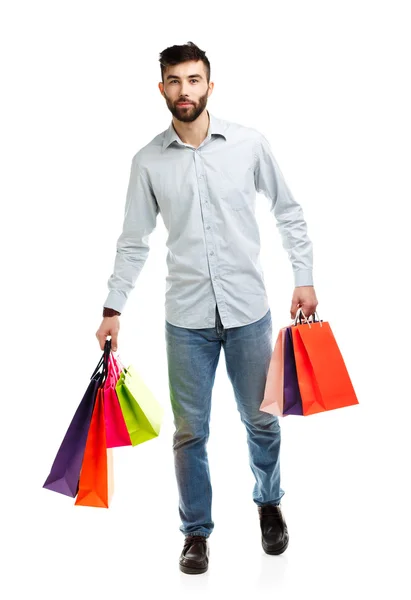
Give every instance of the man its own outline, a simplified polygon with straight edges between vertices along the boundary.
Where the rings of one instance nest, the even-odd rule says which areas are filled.
[[[260,410],[272,351],[272,323],[259,258],[259,234],[254,212],[256,191],[265,194],[278,224],[284,246],[292,262],[295,284],[290,313],[293,319],[299,306],[307,318],[315,312],[317,301],[312,279],[312,248],[301,208],[288,189],[266,139],[259,131],[214,117],[205,107],[215,85],[210,80],[210,64],[204,52],[191,42],[185,45],[168,47],[160,55],[162,79],[159,89],[172,115],[171,125],[133,156],[125,210],[123,231],[118,240],[114,271],[108,281],[109,293],[104,305],[102,322],[96,334],[102,350],[107,336],[111,335],[113,352],[117,350],[120,315],[148,256],[148,240],[160,211],[169,234],[168,239],[165,336],[166,340],[170,394],[175,426],[173,448],[179,497],[180,530],[186,536],[179,563],[183,573],[204,573],[208,569],[209,551],[207,540],[214,528],[211,512],[212,493],[206,447],[208,438],[212,388],[222,345],[224,349],[227,370],[241,419],[246,428],[251,468],[255,477],[253,500],[258,506],[263,550],[269,554],[281,554],[288,546],[288,530],[279,504],[285,492],[280,486],[280,427],[278,417]]]

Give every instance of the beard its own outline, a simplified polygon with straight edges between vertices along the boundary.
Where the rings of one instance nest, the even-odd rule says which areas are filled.
[[[205,95],[199,98],[198,102],[187,107],[178,106],[176,102],[183,101],[180,99],[173,103],[165,96],[167,106],[170,111],[174,117],[178,120],[182,122],[192,122],[196,120],[201,114],[205,109],[207,105],[208,93],[207,91]]]

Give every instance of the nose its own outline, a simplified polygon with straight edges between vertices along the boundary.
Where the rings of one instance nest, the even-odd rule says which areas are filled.
[[[183,82],[181,85],[180,92],[182,98],[185,98],[186,96],[186,87],[189,87],[189,84],[187,82]]]

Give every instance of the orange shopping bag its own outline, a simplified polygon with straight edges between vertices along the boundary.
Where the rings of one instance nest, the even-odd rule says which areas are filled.
[[[333,334],[329,323],[322,321],[311,322],[307,321],[291,327],[298,383],[302,401],[303,415],[308,415],[316,413],[354,405],[359,403],[341,353]],[[297,322],[299,308],[295,320]]]
[[[263,401],[259,408],[262,411],[278,416],[282,416],[284,396],[283,394],[284,372],[284,340],[286,328],[280,328],[271,358],[267,375]]]
[[[79,487],[75,505],[91,506],[108,508],[110,503],[113,491],[113,475],[112,448],[107,449],[103,400],[103,387],[99,387],[97,393],[85,449],[83,462],[80,474]]]

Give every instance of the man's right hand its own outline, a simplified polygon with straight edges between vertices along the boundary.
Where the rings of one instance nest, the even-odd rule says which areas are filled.
[[[99,341],[100,347],[103,352],[104,350],[105,343],[108,335],[112,336],[111,337],[111,351],[117,351],[117,342],[118,334],[120,327],[120,321],[119,316],[115,315],[110,317],[104,317],[102,322],[97,332],[96,331],[96,336]]]

